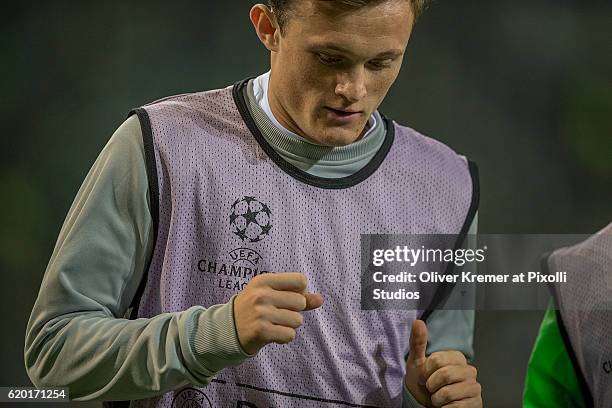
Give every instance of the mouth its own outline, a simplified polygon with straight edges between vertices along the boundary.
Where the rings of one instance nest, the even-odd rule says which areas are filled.
[[[332,121],[336,121],[346,123],[351,122],[358,119],[363,115],[363,111],[358,111],[341,109],[337,109],[329,107],[324,108],[328,115],[328,118],[332,120]]]

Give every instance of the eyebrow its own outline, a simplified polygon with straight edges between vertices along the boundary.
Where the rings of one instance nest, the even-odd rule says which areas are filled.
[[[311,51],[331,50],[350,55],[354,55],[351,51],[335,44],[314,44],[307,48]],[[374,58],[390,59],[394,59],[399,57],[403,54],[402,50],[393,49],[395,50],[390,50],[379,53]]]

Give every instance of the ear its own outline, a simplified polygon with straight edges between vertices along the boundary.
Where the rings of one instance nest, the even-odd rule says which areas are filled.
[[[250,11],[250,19],[260,40],[269,51],[278,51],[280,35],[280,30],[275,16],[267,6],[262,4],[255,4]]]

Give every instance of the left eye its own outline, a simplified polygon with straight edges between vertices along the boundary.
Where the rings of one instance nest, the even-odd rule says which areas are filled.
[[[390,61],[371,61],[368,63],[372,68],[377,69],[382,69],[389,68],[391,64],[390,65]]]

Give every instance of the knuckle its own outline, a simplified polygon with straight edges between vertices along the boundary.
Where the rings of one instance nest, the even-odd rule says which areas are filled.
[[[270,336],[267,324],[260,322],[260,323],[256,325],[255,332],[256,337],[261,341],[266,343],[270,341]]]
[[[249,285],[256,285],[254,286],[261,284],[265,279],[264,274],[260,274],[255,276],[250,280]]]
[[[441,352],[435,352],[430,355],[429,360],[430,364],[434,367],[441,367],[442,365],[442,357],[440,353]]]
[[[439,406],[443,404],[446,400],[446,393],[447,391],[443,388],[436,392],[431,396],[431,400],[434,405]]]
[[[474,366],[470,366],[470,368],[471,374],[473,378],[477,378],[478,372],[477,368]]]
[[[257,289],[253,291],[252,295],[253,299],[253,303],[256,305],[260,305],[265,304],[266,300],[266,293],[262,290]]]
[[[461,362],[461,364],[467,364],[467,360],[465,356],[462,352],[456,351],[455,352],[457,357]]]
[[[430,376],[426,381],[425,385],[428,391],[432,392],[432,391],[434,388],[435,384],[432,378],[432,376]]]
[[[440,368],[439,371],[440,377],[444,384],[448,384],[452,379],[452,374],[451,369],[447,366]]]
[[[267,314],[265,308],[260,305],[257,305],[253,307],[253,315],[255,319],[259,321],[264,320],[265,320]]]
[[[449,351],[447,351],[449,360],[454,361],[452,362],[456,361],[458,365],[463,365],[467,364],[467,361],[463,353],[459,351],[453,350]]]

